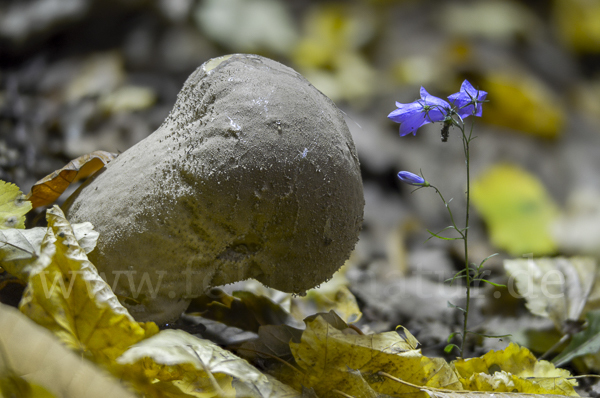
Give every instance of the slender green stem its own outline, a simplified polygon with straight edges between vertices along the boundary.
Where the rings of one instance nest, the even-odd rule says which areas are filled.
[[[472,123],[468,138],[466,135],[464,129],[464,125],[461,125],[460,129],[462,133],[464,151],[466,168],[466,204],[465,227],[463,236],[465,264],[466,286],[466,302],[464,314],[464,321],[463,326],[462,341],[460,349],[460,357],[462,358],[464,354],[466,340],[468,332],[468,317],[470,305],[471,283],[470,267],[469,260],[468,243],[469,221],[470,197],[470,158],[469,145],[472,138],[473,125]]]
[[[455,347],[459,350],[460,358],[464,357],[467,336],[469,333],[474,334],[479,334],[468,330],[468,318],[470,306],[471,292],[471,284],[475,281],[483,281],[495,285],[497,285],[481,278],[482,273],[481,270],[483,263],[492,256],[490,256],[482,261],[479,267],[474,268],[475,274],[471,275],[471,269],[469,260],[468,241],[470,206],[470,142],[474,139],[473,134],[474,123],[472,123],[468,135],[465,131],[465,127],[461,118],[460,123],[454,123],[460,130],[462,134],[462,140],[465,159],[466,173],[466,198],[465,227],[461,230],[457,225],[449,205],[437,187],[428,184],[422,187],[433,187],[444,204],[450,216],[452,226],[446,227],[442,231],[452,228],[457,231],[460,236],[459,238],[446,238],[439,235],[428,230],[432,236],[447,240],[462,239],[464,243],[464,254],[465,262],[464,269],[450,279],[451,284],[456,278],[465,278],[466,286],[466,301],[464,309],[457,307],[450,303],[453,307],[460,309],[464,314],[463,327],[462,333],[456,332],[450,335],[448,342],[457,335],[461,336],[461,345],[449,344],[446,349],[450,347],[450,350]],[[488,336],[480,335],[486,337]]]

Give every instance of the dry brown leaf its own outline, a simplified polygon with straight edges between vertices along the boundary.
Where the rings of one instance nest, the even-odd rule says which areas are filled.
[[[31,201],[33,208],[50,205],[67,189],[70,184],[92,175],[118,156],[117,154],[104,151],[97,151],[81,156],[71,161],[64,167],[36,182],[26,197],[27,200]]]
[[[282,307],[267,297],[247,291],[235,291],[230,295],[218,288],[214,288],[205,294],[192,300],[186,312],[188,314],[199,315],[205,318],[217,321],[229,326],[236,327],[247,331],[258,332],[260,326],[271,325],[278,325],[288,323],[290,316]]]

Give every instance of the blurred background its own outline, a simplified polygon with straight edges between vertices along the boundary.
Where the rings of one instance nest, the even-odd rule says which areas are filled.
[[[79,156],[97,150],[121,153],[153,132],[167,116],[186,77],[207,59],[231,53],[255,53],[272,58],[299,71],[344,111],[361,160],[366,200],[364,230],[344,275],[361,306],[365,325],[376,331],[392,329],[401,322],[427,347],[444,347],[446,337],[461,322],[461,315],[447,308],[447,299],[459,304],[465,288],[440,283],[462,267],[461,246],[451,242],[427,240],[426,228],[437,231],[449,224],[448,215],[435,192],[401,185],[395,174],[402,169],[422,174],[449,198],[457,220],[464,218],[465,169],[459,130],[453,129],[447,143],[440,142],[440,125],[427,125],[414,136],[398,137],[398,125],[386,119],[396,100],[405,104],[418,98],[420,85],[441,98],[458,91],[465,78],[489,95],[481,117],[476,122],[471,154],[473,214],[470,235],[473,261],[478,262],[496,251],[501,254],[488,262],[494,280],[503,281],[502,258],[553,255],[600,255],[600,2],[596,0],[470,1],[436,0],[357,0],[353,1],[287,0],[5,0],[0,3],[0,179],[16,183],[26,193],[34,182]],[[483,331],[512,332],[518,342],[528,338],[515,332],[536,325],[517,303],[506,293],[483,288],[472,322]]]

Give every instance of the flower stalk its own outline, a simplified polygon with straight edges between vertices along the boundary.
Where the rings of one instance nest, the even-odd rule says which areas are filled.
[[[471,268],[468,246],[468,239],[470,208],[470,144],[473,138],[473,129],[474,123],[472,123],[468,135],[465,131],[464,119],[470,116],[482,117],[482,106],[488,93],[476,89],[465,79],[459,92],[448,96],[449,102],[431,95],[422,87],[420,93],[422,98],[409,104],[396,103],[397,109],[388,115],[391,120],[400,123],[400,135],[416,134],[417,129],[426,124],[438,122],[442,123],[441,137],[443,142],[447,142],[451,127],[455,126],[461,131],[466,169],[466,198],[465,223],[464,228],[459,228],[449,205],[438,188],[428,182],[422,177],[407,171],[398,172],[399,179],[403,182],[421,188],[433,188],[439,196],[448,211],[452,225],[437,233],[428,230],[432,237],[447,240],[463,240],[465,265],[463,269],[456,274],[448,281],[452,283],[457,279],[464,278],[466,286],[466,303],[464,309],[449,302],[448,304],[464,313],[462,332],[451,333],[445,351],[449,353],[456,348],[463,358],[468,334],[479,334],[468,329],[468,319],[471,295],[471,285],[477,280],[497,286],[501,286],[483,279],[483,265],[491,256],[487,257],[477,266]],[[446,237],[439,234],[448,229],[453,229],[458,233],[458,237]],[[450,343],[455,336],[460,336],[460,346]],[[486,337],[500,337],[498,336],[482,336]]]
[[[464,125],[461,126],[466,168],[466,205],[465,228],[463,237],[464,247],[465,266],[466,284],[466,299],[462,338],[461,345],[459,349],[462,358],[468,332],[468,316],[470,304],[470,290],[471,284],[470,269],[468,245],[470,198],[470,158],[469,145],[472,138],[473,125],[472,123],[469,137],[466,136],[464,130]]]

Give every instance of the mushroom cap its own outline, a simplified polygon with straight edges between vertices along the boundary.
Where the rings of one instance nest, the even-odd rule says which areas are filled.
[[[70,222],[90,221],[100,233],[97,249],[88,255],[118,295],[130,298],[123,300],[136,319],[162,322],[177,318],[190,300],[212,287],[253,277],[269,287],[287,292],[302,293],[329,279],[349,256],[357,240],[362,221],[364,199],[359,163],[352,139],[342,114],[333,102],[292,69],[272,60],[257,55],[235,54],[206,61],[187,79],[170,114],[158,130],[119,156],[83,185],[64,205]]]

